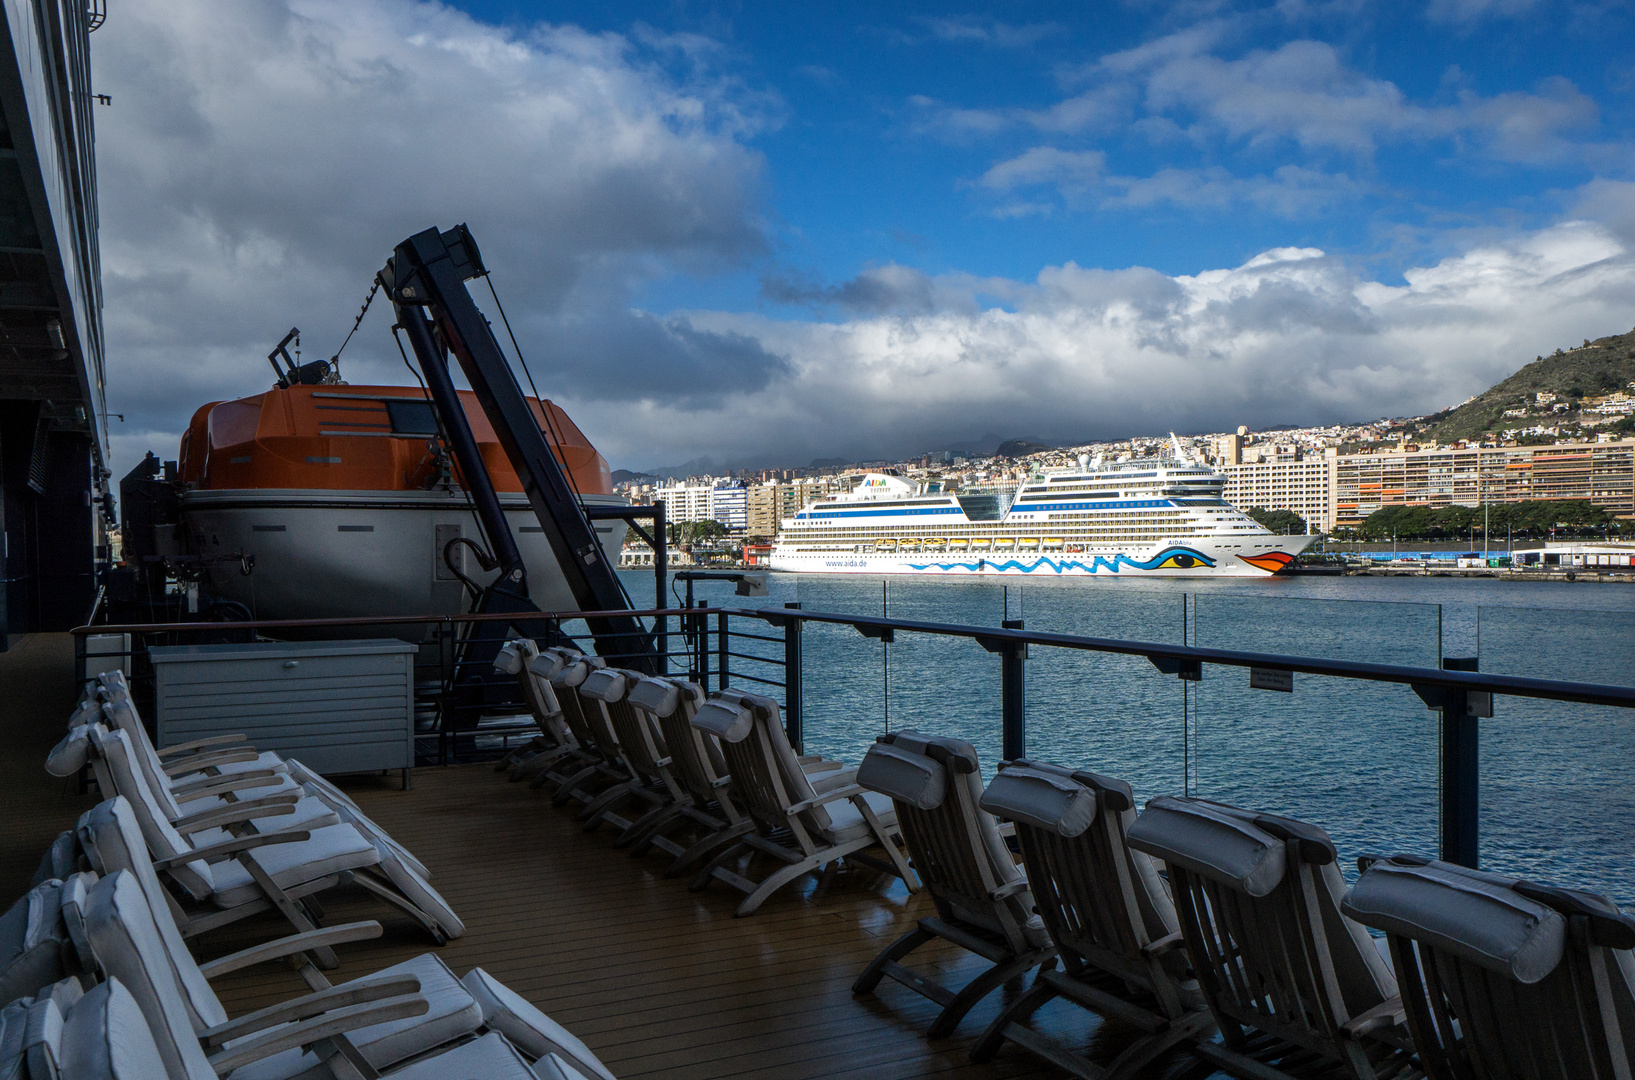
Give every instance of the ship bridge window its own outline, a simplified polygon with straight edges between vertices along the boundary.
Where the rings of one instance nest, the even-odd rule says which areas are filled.
[[[387,400],[385,404],[394,434],[421,435],[438,435],[438,429],[431,402],[420,399],[405,398]]]

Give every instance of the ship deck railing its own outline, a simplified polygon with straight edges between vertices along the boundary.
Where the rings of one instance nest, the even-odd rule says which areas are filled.
[[[1407,687],[1430,709],[1440,712],[1438,765],[1439,857],[1475,867],[1478,853],[1481,720],[1494,714],[1494,699],[1507,697],[1635,709],[1635,687],[1479,672],[1474,659],[1447,658],[1436,668],[1099,637],[1027,629],[1019,619],[993,627],[803,609],[799,603],[760,608],[708,606],[702,600],[694,607],[612,612],[565,612],[90,626],[74,630],[76,677],[83,679],[88,661],[128,663],[139,694],[152,678],[143,661],[151,645],[320,635],[355,636],[368,628],[425,641],[418,675],[429,717],[417,733],[419,761],[446,764],[503,754],[513,739],[531,737],[535,730],[509,678],[492,679],[485,660],[476,663],[462,656],[461,644],[482,624],[500,622],[543,645],[568,643],[601,654],[610,664],[687,677],[710,691],[735,685],[779,698],[791,745],[805,748],[803,629],[815,625],[845,627],[887,646],[900,635],[969,640],[1000,659],[997,687],[1001,758],[1012,761],[1027,756],[1026,670],[1030,650],[1054,650],[1145,658],[1157,674],[1190,683],[1201,681],[1206,668],[1249,669],[1252,684],[1276,690],[1295,674]],[[613,614],[634,615],[643,629],[622,635],[591,634],[586,621]],[[484,682],[481,695],[450,693],[464,678]],[[92,637],[99,641],[97,652],[87,653]]]

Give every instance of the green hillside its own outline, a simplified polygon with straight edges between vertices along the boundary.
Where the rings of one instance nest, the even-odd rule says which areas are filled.
[[[1531,426],[1552,415],[1549,406],[1533,406],[1539,391],[1554,393],[1560,401],[1573,402],[1626,387],[1635,377],[1635,330],[1541,357],[1465,404],[1426,418],[1422,434],[1443,444],[1457,440],[1479,438],[1484,432]],[[1530,406],[1528,418],[1503,417],[1504,410]]]

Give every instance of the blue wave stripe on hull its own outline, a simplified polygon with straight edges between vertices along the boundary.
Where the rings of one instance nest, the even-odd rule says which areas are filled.
[[[999,571],[1012,570],[1031,573],[1048,568],[1056,574],[1076,569],[1094,574],[1103,570],[1117,574],[1122,568],[1145,570],[1157,569],[1178,555],[1191,556],[1203,569],[1216,566],[1215,560],[1191,548],[1171,547],[1146,560],[1137,560],[1121,553],[1112,557],[1095,556],[1089,563],[1079,560],[1055,560],[1044,556],[1027,565],[1016,559],[1003,561],[981,560],[975,563],[969,562],[908,564],[910,569],[919,570],[937,569],[947,571],[961,569],[976,572],[989,568]]]

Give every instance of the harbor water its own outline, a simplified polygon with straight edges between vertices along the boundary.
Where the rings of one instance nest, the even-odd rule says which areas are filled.
[[[721,606],[756,607],[798,602],[807,610],[987,626],[1021,617],[1029,630],[1431,667],[1445,657],[1476,656],[1481,671],[1629,686],[1635,679],[1635,585],[1352,577],[1023,581],[772,574],[767,597],[737,597],[730,583],[696,582],[694,597]],[[1201,683],[1159,674],[1146,659],[1034,647],[1026,666],[1028,756],[1120,777],[1133,784],[1139,800],[1182,792],[1315,822],[1331,832],[1349,877],[1360,853],[1437,853],[1439,720],[1407,687],[1296,674],[1292,694],[1250,689],[1246,670],[1205,667]],[[1635,910],[1635,717],[1628,710],[1500,697],[1481,727],[1481,862],[1486,869],[1600,891]],[[973,641],[904,633],[888,646],[846,627],[805,624],[804,749],[855,763],[879,733],[907,727],[969,739],[978,749],[987,775],[1000,756],[1000,661]],[[651,574],[624,572],[625,585],[639,606],[654,600]],[[782,680],[776,666],[732,658],[732,674]],[[733,650],[782,660],[782,645],[748,641]]]

